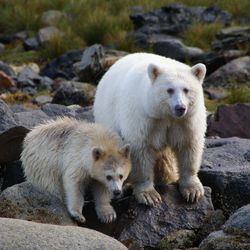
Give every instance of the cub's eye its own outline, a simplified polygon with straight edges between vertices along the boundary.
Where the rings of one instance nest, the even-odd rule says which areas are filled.
[[[106,175],[106,179],[109,181],[113,180],[112,179],[112,176],[108,175],[107,177]]]
[[[167,92],[170,94],[173,94],[174,93],[174,89],[173,88],[169,88],[168,90],[167,88]]]
[[[186,88],[183,89],[184,93],[186,93],[186,94],[190,91]]]
[[[122,181],[123,178],[123,175],[119,175],[119,177]]]

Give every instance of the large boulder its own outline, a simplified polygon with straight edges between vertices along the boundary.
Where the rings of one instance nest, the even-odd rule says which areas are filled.
[[[81,250],[79,249],[93,250],[97,250],[101,249],[104,250],[126,250],[127,248],[122,244],[116,240],[98,232],[86,228],[82,228],[74,226],[60,226],[37,223],[14,219],[4,218],[0,218],[0,243],[1,249],[20,249],[18,250],[35,249],[40,250],[44,249],[65,250],[70,249]]]
[[[207,139],[204,151],[202,164],[200,169],[199,176],[203,184],[212,188],[212,197],[214,206],[223,210],[226,215],[230,215],[237,209],[242,206],[250,203],[250,188],[249,184],[250,176],[250,139],[230,138],[225,139]]]
[[[250,249],[250,204],[243,207],[238,210],[232,215],[230,217],[223,226],[223,230],[212,232],[207,238],[203,240],[199,247],[199,250],[208,250],[212,249],[217,250],[225,250],[223,249],[232,250],[238,249],[242,250],[246,250]]]
[[[233,105],[223,105],[219,106],[214,114],[209,116],[208,119],[207,136],[219,136],[224,138],[229,137],[235,137],[233,136],[244,138],[250,138],[250,103],[241,103],[243,104],[238,103]]]

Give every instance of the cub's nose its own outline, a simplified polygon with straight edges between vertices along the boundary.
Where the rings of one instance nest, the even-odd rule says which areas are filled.
[[[176,104],[175,109],[176,116],[180,117],[183,116],[186,110],[186,109],[185,105],[177,105]]]
[[[121,195],[121,191],[119,190],[114,190],[113,193],[114,197],[117,197]]]

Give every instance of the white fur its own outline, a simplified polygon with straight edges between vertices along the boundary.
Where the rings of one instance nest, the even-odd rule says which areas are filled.
[[[114,191],[121,191],[122,185],[129,173],[131,166],[129,158],[129,146],[122,147],[122,142],[118,135],[97,124],[91,124],[68,118],[63,118],[35,127],[32,131],[28,133],[24,141],[23,150],[21,157],[24,170],[27,180],[39,188],[65,200],[70,215],[76,220],[80,222],[85,222],[85,218],[82,215],[82,209],[84,205],[84,196],[86,187],[89,186],[92,188],[95,201],[97,216],[104,222],[110,222],[116,218],[116,214],[110,203]],[[107,179],[107,176],[112,179]]]
[[[141,53],[136,53],[124,57],[114,64],[103,77],[100,82],[97,89],[94,106],[94,112],[95,120],[118,132],[125,140],[131,144],[132,154],[132,171],[128,179],[134,184],[134,192],[139,202],[150,204],[154,204],[160,201],[160,197],[154,188],[154,175],[153,171],[156,159],[156,152],[160,152],[169,147],[174,151],[178,162],[179,178],[179,187],[181,192],[186,199],[191,201],[196,200],[203,195],[204,190],[197,176],[200,165],[204,141],[204,136],[206,128],[206,114],[202,88],[202,84],[206,71],[205,65],[199,64],[192,67],[174,60],[153,54]],[[177,117],[176,112],[177,105],[186,109],[181,117]],[[168,94],[169,89],[173,90],[172,94]]]

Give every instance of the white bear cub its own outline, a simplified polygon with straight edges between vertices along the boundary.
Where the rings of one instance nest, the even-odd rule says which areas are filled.
[[[206,113],[202,85],[206,71],[205,65],[199,63],[192,67],[172,59],[148,53],[135,53],[124,57],[115,63],[102,78],[97,89],[94,106],[95,121],[101,123],[118,132],[131,146],[132,170],[127,180],[134,185],[134,194],[138,201],[149,205],[153,205],[161,201],[161,197],[154,187],[154,171],[157,155],[169,148],[173,151],[178,164],[179,190],[187,201],[197,201],[204,193],[203,187],[197,175],[200,167],[204,143],[204,137],[206,129]],[[172,157],[170,154],[164,157]]]
[[[121,193],[123,183],[128,176],[131,168],[130,155],[130,149],[129,145],[123,145],[122,141],[118,135],[98,124],[92,124],[68,118],[54,120],[50,121],[45,124],[39,125],[29,132],[25,138],[21,158],[24,170],[27,180],[43,191],[50,193],[65,201],[68,211],[72,218],[79,222],[84,223],[85,219],[81,212],[84,205],[84,200],[85,192],[88,186],[92,190],[95,202],[95,209],[100,220],[106,223],[116,220],[116,213],[110,203],[113,197],[118,197]]]

